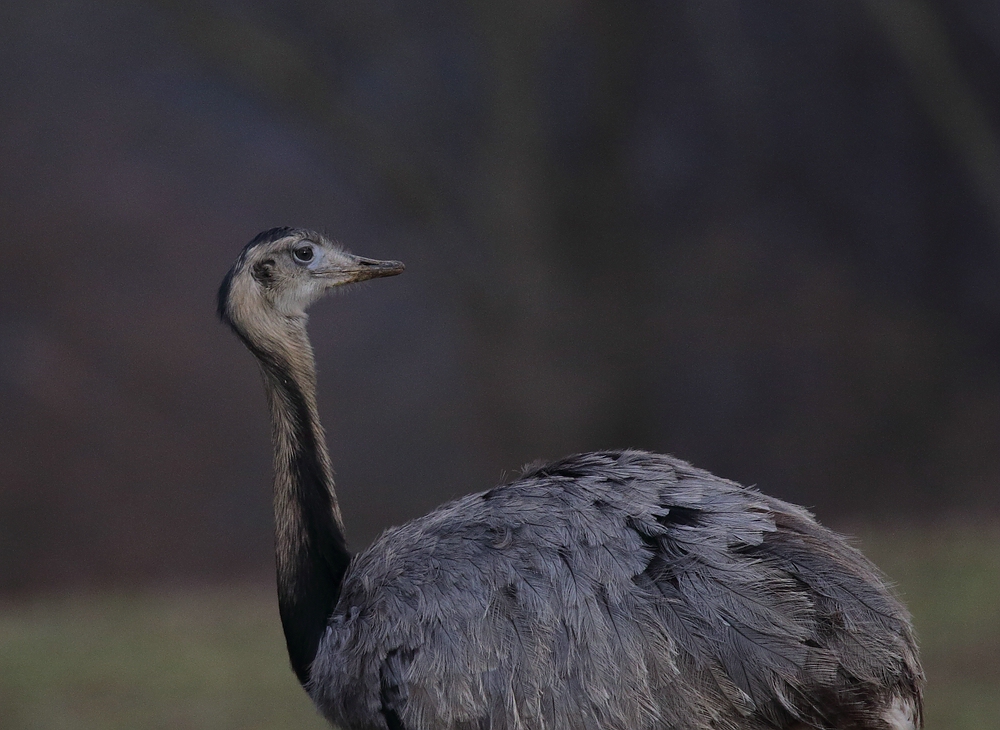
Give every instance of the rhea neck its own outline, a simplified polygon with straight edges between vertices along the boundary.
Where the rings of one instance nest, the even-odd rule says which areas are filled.
[[[274,507],[276,526],[275,541],[279,608],[291,665],[302,685],[309,681],[310,667],[337,600],[350,558],[334,488],[331,464],[317,410],[315,361],[306,330],[305,315],[297,318],[281,317],[255,336],[239,333],[260,362],[271,416],[274,453]]]

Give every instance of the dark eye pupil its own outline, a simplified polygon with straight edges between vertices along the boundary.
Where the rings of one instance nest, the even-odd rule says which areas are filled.
[[[307,262],[312,260],[314,255],[312,247],[307,246],[303,246],[298,248],[294,249],[293,254],[298,261]]]

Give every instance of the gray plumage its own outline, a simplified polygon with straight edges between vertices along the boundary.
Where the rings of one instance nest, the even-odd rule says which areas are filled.
[[[331,285],[400,272],[402,265],[356,259],[312,232],[278,228],[260,235],[245,250],[220,291],[220,311],[262,363],[275,426],[275,493],[280,604],[293,667],[322,714],[341,728],[383,730],[722,730],[805,727],[910,730],[920,727],[923,678],[908,615],[873,564],[802,509],[665,456],[630,450],[579,454],[551,464],[530,467],[514,482],[446,504],[425,517],[386,531],[366,552],[347,554],[314,399],[311,354],[304,336],[305,307]],[[305,242],[326,257],[320,283],[315,272],[283,260]],[[382,267],[383,274],[356,275],[359,260]],[[274,264],[266,276],[247,275],[264,260]],[[291,299],[301,300],[300,314],[287,309]]]
[[[920,675],[906,611],[888,592],[872,564],[801,510],[663,455],[626,451],[584,454],[530,470],[513,483],[458,500],[422,518],[390,530],[351,564],[337,608],[318,652],[309,692],[330,720],[344,727],[383,727],[384,703],[406,728],[787,728],[796,719],[816,727],[892,727],[881,719],[898,699],[918,704]]]

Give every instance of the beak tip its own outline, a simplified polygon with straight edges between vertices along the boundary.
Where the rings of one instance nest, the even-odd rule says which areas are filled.
[[[404,271],[405,267],[403,263],[398,261],[383,261],[371,259],[366,259],[358,257],[358,268],[354,270],[355,276],[354,281],[361,281],[376,278],[380,278],[398,275]]]

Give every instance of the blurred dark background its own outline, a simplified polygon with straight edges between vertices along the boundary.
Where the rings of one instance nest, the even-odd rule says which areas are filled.
[[[532,0],[423,2],[7,0],[0,5],[0,213],[4,270],[0,307],[0,592],[262,576],[271,566],[270,448],[264,399],[253,359],[214,318],[214,290],[243,244],[264,227],[291,225],[323,229],[362,255],[405,260],[407,273],[317,305],[310,324],[320,367],[320,402],[353,546],[451,497],[491,487],[529,461],[594,448],[629,446],[664,451],[814,509],[824,522],[928,522],[1000,512],[1000,6],[995,0],[797,2]]]

